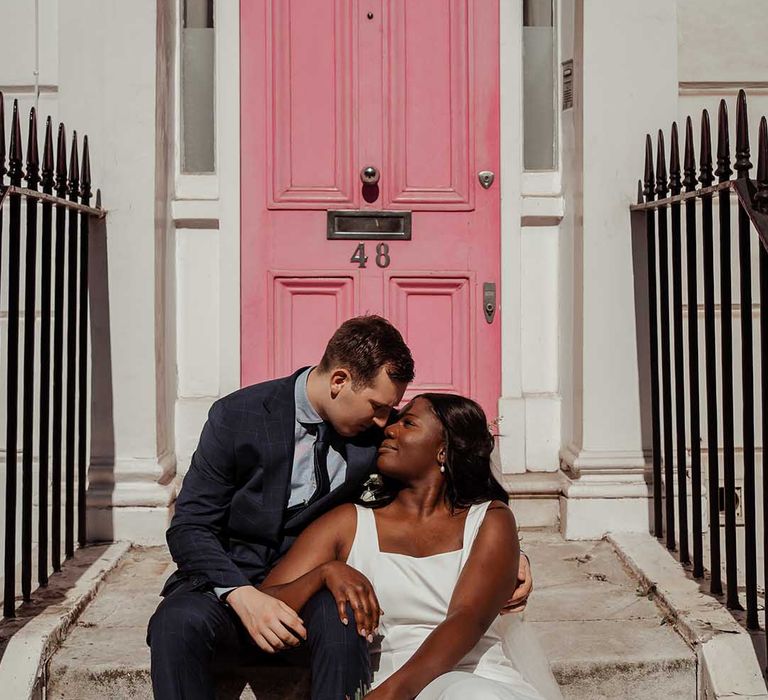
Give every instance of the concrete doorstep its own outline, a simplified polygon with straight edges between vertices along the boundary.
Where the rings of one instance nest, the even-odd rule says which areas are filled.
[[[660,698],[768,698],[765,685],[748,635],[717,600],[701,592],[698,586],[656,540],[647,535],[614,535],[604,541],[568,542],[552,531],[525,531],[523,544],[533,563],[535,590],[524,616],[551,668],[566,700],[656,700]],[[1,696],[15,699],[36,698],[91,700],[106,698],[152,698],[148,650],[145,640],[147,622],[159,601],[158,593],[173,564],[165,547],[132,548],[119,544],[81,549],[47,588],[37,592],[34,603],[19,606],[19,617],[0,624],[0,680]],[[231,679],[230,685],[221,689],[221,697],[271,700],[306,697],[307,675],[277,667],[255,670],[250,686],[243,689],[244,680]]]
[[[647,700],[672,697],[696,698],[696,656],[671,625],[663,624],[665,616],[638,588],[638,580],[629,574],[608,542],[565,542],[557,532],[525,532],[524,545],[533,562],[536,589],[525,615],[530,627],[535,633],[567,700]],[[145,642],[147,620],[159,602],[158,593],[166,574],[173,568],[165,547],[133,549],[106,578],[102,587],[49,664],[47,693],[49,699],[92,700],[107,698],[152,698],[149,670],[149,651]],[[306,697],[307,675],[277,667],[252,674],[259,676],[241,694],[242,684],[222,689],[221,696],[271,700]]]
[[[750,635],[715,597],[701,590],[701,584],[689,577],[685,570],[656,539],[647,534],[614,534],[608,538],[616,549],[617,553],[669,617],[682,636],[696,652],[699,669],[699,697],[705,700],[712,698],[768,698],[768,692]]]

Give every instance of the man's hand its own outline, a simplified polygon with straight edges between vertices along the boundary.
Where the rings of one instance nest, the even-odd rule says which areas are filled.
[[[407,700],[409,695],[397,692],[386,687],[385,683],[365,695],[366,698],[371,698],[371,700]]]
[[[347,601],[351,606],[354,612],[358,633],[370,642],[378,628],[381,612],[378,601],[371,583],[362,573],[340,561],[332,561],[322,566],[324,584],[335,598],[340,618],[343,624],[348,624],[346,609]]]
[[[517,579],[517,585],[512,596],[506,603],[499,614],[504,615],[509,613],[522,612],[525,608],[529,597],[533,589],[533,582],[531,572],[530,563],[526,555],[521,553],[519,560],[519,569]]]
[[[242,586],[231,591],[227,597],[227,602],[237,614],[255,643],[264,651],[270,653],[298,645],[300,641],[296,635],[305,640],[307,636],[302,620],[293,609],[278,599],[262,592],[251,586]]]

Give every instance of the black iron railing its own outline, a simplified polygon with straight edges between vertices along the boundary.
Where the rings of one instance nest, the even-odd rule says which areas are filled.
[[[760,122],[756,179],[750,179],[751,164],[746,94],[741,90],[737,98],[735,167],[736,179],[732,177],[727,106],[722,100],[719,107],[716,164],[713,170],[709,114],[704,110],[701,121],[698,178],[695,161],[692,119],[686,121],[683,168],[681,173],[677,125],[672,124],[668,179],[663,131],[658,133],[655,170],[651,136],[646,139],[645,172],[639,187],[638,204],[632,206],[636,279],[638,317],[638,343],[647,349],[648,363],[640,372],[648,375],[646,404],[652,442],[654,535],[665,540],[669,550],[678,550],[681,563],[691,564],[694,577],[705,576],[705,553],[709,559],[710,591],[722,595],[720,505],[724,510],[725,595],[728,608],[743,609],[739,597],[738,562],[743,564],[747,628],[759,629],[757,595],[758,526],[756,514],[755,363],[753,348],[752,241],[759,254],[759,355],[762,452],[763,523],[768,523],[768,376],[768,126],[764,116]],[[743,548],[737,546],[736,430],[741,430],[743,461]],[[740,377],[734,378],[732,269],[739,271],[739,300]],[[704,348],[699,348],[698,289],[700,272],[703,290]],[[738,259],[733,261],[731,207],[737,207]],[[702,410],[706,415],[706,484],[702,471]],[[709,548],[705,550],[702,502],[706,490]],[[737,426],[734,409],[735,396],[742,401],[742,422]],[[764,526],[760,544],[764,563],[768,540]],[[715,246],[718,250],[719,285],[716,290]],[[720,331],[716,323],[716,291],[719,295]],[[703,353],[705,377],[700,379],[699,356]],[[713,214],[715,197],[718,205],[717,234]],[[705,389],[704,402],[700,400],[700,383]]]
[[[87,137],[83,141],[82,169],[79,165],[77,135],[73,135],[68,174],[64,124],[59,125],[55,169],[51,118],[47,119],[41,165],[39,157],[36,110],[30,112],[25,163],[18,103],[14,102],[6,170],[4,99],[0,92],[0,244],[4,235],[8,237],[8,261],[0,261],[0,284],[7,283],[7,346],[5,458],[6,478],[3,616],[15,616],[17,568],[19,557],[22,600],[29,600],[32,592],[33,539],[37,541],[37,582],[44,587],[51,571],[60,571],[62,538],[65,558],[74,555],[75,535],[80,546],[86,543],[85,497],[88,451],[86,442],[88,387],[88,241],[91,218],[104,216],[97,193],[96,208],[90,207],[91,192],[90,158]],[[17,552],[17,522],[19,458],[21,467],[20,552]],[[37,493],[37,538],[33,538],[34,502]],[[36,333],[37,288],[39,292],[40,328]],[[24,289],[24,313],[19,313],[22,277]],[[35,491],[35,446],[37,450],[37,482]],[[64,474],[64,503],[61,496],[62,469]],[[77,508],[77,535],[73,518]],[[17,413],[21,403],[21,426]],[[17,446],[21,428],[21,451]],[[19,332],[23,319],[23,338]]]

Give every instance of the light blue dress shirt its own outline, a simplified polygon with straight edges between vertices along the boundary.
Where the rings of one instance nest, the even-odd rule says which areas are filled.
[[[307,379],[313,368],[309,368],[297,377],[294,394],[295,405],[294,453],[288,507],[306,503],[311,498],[317,488],[314,470],[314,446],[316,438],[316,426],[324,422],[310,402],[307,393]],[[343,484],[346,476],[346,462],[344,457],[332,444],[329,449],[327,463],[330,487],[331,491]]]

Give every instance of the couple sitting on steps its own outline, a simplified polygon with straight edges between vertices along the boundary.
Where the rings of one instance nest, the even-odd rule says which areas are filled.
[[[162,589],[164,598],[148,624],[155,698],[214,698],[216,675],[238,666],[257,665],[277,653],[288,663],[309,663],[313,700],[353,698],[491,698],[528,700],[558,697],[546,660],[533,651],[520,615],[504,615],[523,608],[532,585],[527,559],[520,555],[516,525],[504,492],[491,473],[490,456],[493,443],[483,410],[471,399],[445,394],[421,394],[395,413],[414,372],[412,356],[397,329],[378,316],[349,319],[334,333],[318,366],[234,392],[213,404],[178,499],[166,540],[178,568]],[[372,472],[379,473],[380,494],[362,488]]]

